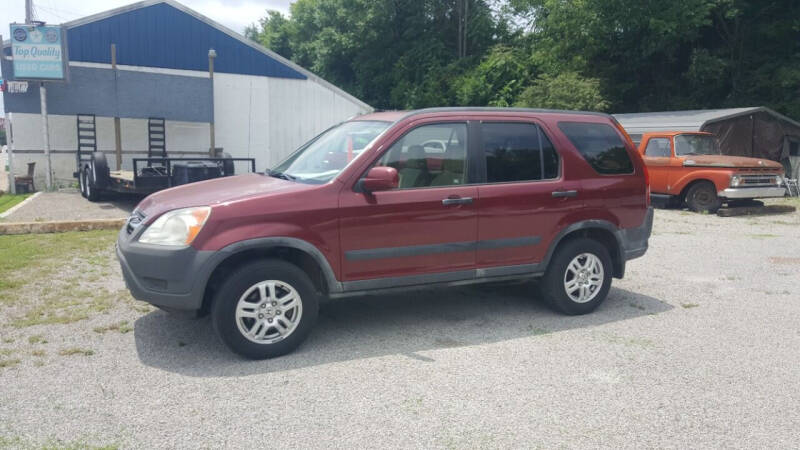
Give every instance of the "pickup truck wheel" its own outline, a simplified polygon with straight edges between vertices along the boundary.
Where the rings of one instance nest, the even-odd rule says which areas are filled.
[[[215,330],[224,343],[234,352],[251,359],[261,359],[275,357],[289,353],[301,344],[309,334],[318,316],[318,300],[316,291],[309,277],[299,268],[283,261],[268,260],[252,262],[242,266],[229,275],[216,294],[212,308],[212,320]]]
[[[720,208],[722,203],[720,199],[717,195],[716,189],[713,183],[706,181],[695,183],[688,191],[685,200],[689,209],[696,212],[701,212],[716,213]]]
[[[568,242],[558,249],[552,260],[541,282],[541,290],[548,304],[555,309],[565,314],[572,315],[586,314],[597,308],[606,298],[611,285],[612,265],[608,251],[604,245],[592,239],[580,238]]]

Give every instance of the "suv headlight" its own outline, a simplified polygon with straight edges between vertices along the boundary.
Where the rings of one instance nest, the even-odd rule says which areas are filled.
[[[139,239],[139,242],[143,243],[170,246],[185,246],[191,244],[204,225],[211,212],[211,207],[200,207],[188,208],[175,210],[165,213],[146,229]]]
[[[739,175],[734,175],[731,177],[730,186],[733,187],[738,187],[741,183],[742,185],[743,178]]]

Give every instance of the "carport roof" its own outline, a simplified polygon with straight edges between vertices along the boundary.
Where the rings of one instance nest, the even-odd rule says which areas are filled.
[[[676,111],[618,114],[613,115],[629,134],[640,134],[648,132],[669,131],[701,131],[706,124],[758,112],[765,112],[800,127],[799,123],[766,107],[746,107],[740,108]]]

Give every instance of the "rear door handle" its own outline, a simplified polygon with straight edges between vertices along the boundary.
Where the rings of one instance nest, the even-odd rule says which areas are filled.
[[[442,200],[442,204],[446,206],[456,205],[471,204],[474,200],[470,197],[456,197],[454,198],[446,198]]]
[[[575,190],[567,190],[565,191],[553,191],[552,193],[552,197],[556,198],[577,197],[579,191]]]

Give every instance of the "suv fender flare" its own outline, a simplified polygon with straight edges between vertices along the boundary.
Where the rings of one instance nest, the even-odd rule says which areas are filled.
[[[342,285],[337,279],[327,259],[317,247],[310,243],[301,239],[289,237],[265,237],[261,238],[255,238],[241,241],[230,244],[218,251],[219,254],[224,256],[215,261],[205,280],[204,289],[207,285],[212,273],[226,260],[230,257],[245,251],[257,249],[267,249],[279,247],[286,247],[295,249],[303,252],[311,256],[320,268],[324,277],[329,293],[337,293],[342,291]]]
[[[577,231],[595,229],[599,229],[610,232],[612,236],[614,236],[617,258],[612,254],[612,259],[614,266],[615,277],[621,278],[624,274],[626,258],[625,255],[625,248],[621,234],[618,228],[613,223],[603,220],[592,219],[574,223],[562,229],[552,241],[542,262],[541,267],[547,268],[557,248],[560,244],[568,235]]]

